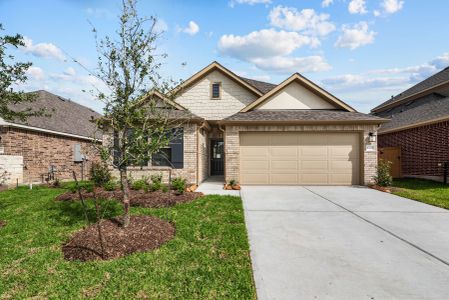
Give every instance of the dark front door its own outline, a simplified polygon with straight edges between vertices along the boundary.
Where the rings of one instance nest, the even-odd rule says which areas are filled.
[[[211,139],[210,143],[211,147],[211,152],[210,156],[211,158],[210,162],[211,170],[211,175],[224,175],[224,143],[223,139]]]

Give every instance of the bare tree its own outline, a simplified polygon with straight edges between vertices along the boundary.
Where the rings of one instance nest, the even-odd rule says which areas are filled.
[[[152,156],[168,145],[181,131],[177,130],[186,120],[185,113],[175,110],[172,102],[179,90],[176,86],[180,83],[169,79],[164,79],[160,74],[162,62],[166,55],[157,53],[157,42],[161,35],[157,30],[157,17],[142,18],[138,14],[135,0],[123,0],[122,12],[119,18],[119,28],[113,37],[108,36],[99,39],[95,27],[93,31],[96,39],[98,55],[98,68],[94,75],[107,85],[108,92],[97,90],[97,98],[105,103],[104,116],[96,121],[99,128],[111,134],[113,140],[108,143],[103,143],[101,150],[102,159],[119,171],[124,207],[123,226],[128,227],[130,220],[129,212],[130,200],[130,189],[127,171],[130,165],[145,165],[151,160]]]

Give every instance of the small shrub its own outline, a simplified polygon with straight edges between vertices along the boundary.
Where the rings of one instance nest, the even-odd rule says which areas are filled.
[[[183,194],[186,188],[186,179],[184,179],[180,177],[176,178],[174,178],[171,183],[172,183],[172,186],[177,193],[179,194]]]
[[[233,186],[237,184],[237,181],[235,179],[231,179],[229,182],[230,185]]]
[[[163,193],[167,193],[169,190],[168,186],[166,185],[162,185],[161,190]]]
[[[148,191],[149,188],[148,177],[144,176],[141,179],[133,181],[131,184],[131,189],[136,190],[141,190]]]
[[[94,162],[91,167],[90,170],[90,177],[96,186],[102,186],[108,182],[112,180],[112,176],[109,170],[105,164],[96,163]]]
[[[384,187],[391,186],[392,182],[392,176],[390,175],[391,165],[392,164],[390,161],[386,161],[381,159],[378,163],[377,171],[377,175],[373,177],[374,181],[375,181],[376,185]]]
[[[159,183],[155,182],[157,183],[152,183],[150,187],[151,191],[157,191],[161,189],[162,188],[162,184],[160,183]]]
[[[150,187],[151,191],[156,191],[161,190],[163,185],[162,182],[163,175],[161,174],[154,174],[156,175],[152,175],[151,178],[152,183]]]
[[[103,184],[103,188],[107,191],[114,191],[117,187],[117,183],[115,181],[111,180]]]
[[[77,192],[77,189],[76,182],[72,181],[70,182],[60,183],[61,187],[67,189],[73,193]],[[93,182],[89,181],[80,181],[79,184],[79,186],[81,190],[85,190],[89,192],[92,192],[93,190]]]

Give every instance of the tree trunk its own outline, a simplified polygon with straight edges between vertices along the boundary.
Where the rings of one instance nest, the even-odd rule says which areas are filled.
[[[126,227],[125,228],[129,225],[130,221],[129,209],[130,203],[130,192],[129,183],[127,177],[127,172],[126,168],[120,170],[121,186],[123,196],[122,200],[124,208],[123,223],[123,227]]]

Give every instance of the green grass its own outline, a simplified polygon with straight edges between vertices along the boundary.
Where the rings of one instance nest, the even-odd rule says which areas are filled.
[[[7,221],[6,227],[0,228],[0,298],[21,298],[36,297],[66,299],[90,297],[101,299],[112,298],[133,299],[137,298],[164,299],[255,299],[255,289],[253,284],[248,242],[244,221],[241,199],[237,197],[225,196],[206,196],[198,200],[170,208],[156,209],[132,208],[132,214],[154,215],[174,223],[176,227],[176,237],[158,249],[150,252],[134,254],[117,260],[85,263],[64,261],[60,246],[76,231],[85,225],[81,203],[55,202],[54,197],[65,190],[39,187],[32,190],[21,188],[0,193],[0,218]],[[121,207],[117,202],[109,201],[105,217],[111,217],[121,213]]]
[[[393,181],[393,186],[400,189],[393,189],[392,193],[400,196],[432,205],[444,208],[449,210],[449,185],[433,181],[420,179],[398,179]]]

